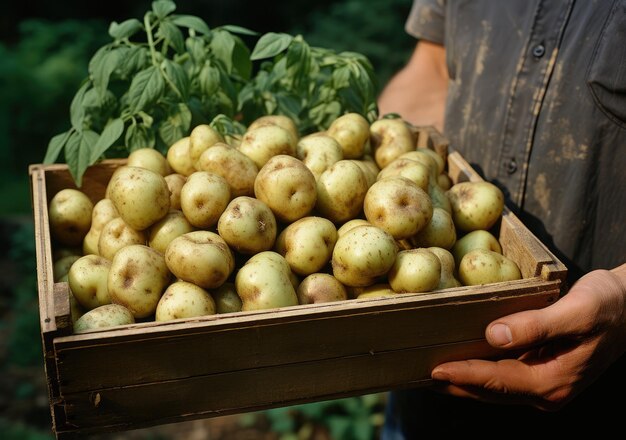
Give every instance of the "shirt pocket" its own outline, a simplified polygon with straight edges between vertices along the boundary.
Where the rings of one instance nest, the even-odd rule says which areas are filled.
[[[615,0],[609,16],[596,44],[594,51],[587,73],[587,83],[596,104],[609,118],[622,127],[626,128],[626,0]]]

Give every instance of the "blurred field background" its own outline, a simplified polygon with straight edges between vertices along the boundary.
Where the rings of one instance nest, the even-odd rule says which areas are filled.
[[[99,47],[110,41],[107,31],[110,22],[141,16],[150,8],[151,1],[57,2],[32,1],[6,3],[0,16],[0,257],[0,430],[2,439],[52,439],[51,427],[41,348],[37,296],[36,266],[28,171],[28,164],[42,162],[50,137],[69,128],[69,104],[81,81],[87,74],[88,61]],[[404,23],[412,0],[320,0],[314,3],[301,0],[278,0],[259,2],[236,0],[178,0],[178,12],[202,17],[210,27],[233,23],[259,32],[283,32],[302,35],[310,45],[364,53],[373,64],[380,89],[409,56],[415,42],[404,31]],[[109,435],[92,436],[93,439],[362,439],[377,438],[383,419],[385,396],[378,394],[227,417],[189,422]]]

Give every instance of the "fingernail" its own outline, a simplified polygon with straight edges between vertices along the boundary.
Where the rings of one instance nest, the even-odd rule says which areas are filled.
[[[507,325],[498,323],[494,325],[490,328],[490,341],[494,344],[499,346],[503,346],[508,344],[512,342],[512,334],[510,329]]]
[[[436,380],[445,381],[449,381],[449,375],[442,369],[438,367],[437,367],[432,371],[431,376],[431,378]]]

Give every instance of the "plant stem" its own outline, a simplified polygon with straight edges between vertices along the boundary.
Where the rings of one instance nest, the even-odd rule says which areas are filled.
[[[144,15],[144,24],[147,34],[148,44],[150,48],[152,63],[154,66],[158,66],[156,55],[156,51],[153,39],[151,23],[150,24],[149,13]]]

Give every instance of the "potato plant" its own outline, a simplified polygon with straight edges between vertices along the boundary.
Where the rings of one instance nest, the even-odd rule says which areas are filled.
[[[489,231],[502,213],[502,193],[493,184],[463,182],[445,189],[440,186],[446,162],[433,151],[415,147],[410,151],[373,139],[386,138],[393,132],[413,133],[411,126],[400,119],[383,119],[370,126],[362,117],[347,114],[334,121],[335,130],[310,134],[300,140],[294,122],[283,116],[255,120],[240,140],[216,136],[208,127],[194,128],[191,136],[178,139],[163,156],[134,157],[130,165],[119,166],[111,178],[104,198],[92,206],[81,191],[64,192],[64,204],[75,209],[56,209],[51,221],[56,246],[76,247],[82,238],[85,256],[63,254],[54,275],[60,280],[69,271],[69,289],[84,312],[112,304],[126,307],[133,320],[107,312],[99,315],[97,326],[80,323],[79,329],[101,328],[107,316],[111,325],[133,321],[182,319],[216,313],[227,313],[411,293],[427,294],[454,287],[508,281],[522,277],[516,263],[505,257],[495,236]],[[377,166],[377,148],[386,148],[386,168]],[[404,169],[418,169],[420,183],[398,172]],[[276,148],[277,142],[266,134],[275,133],[282,146],[289,142],[289,148]],[[57,208],[59,197],[52,197],[50,207]],[[93,233],[99,235],[97,246],[91,245]],[[328,153],[326,160],[315,155],[320,152]]]

